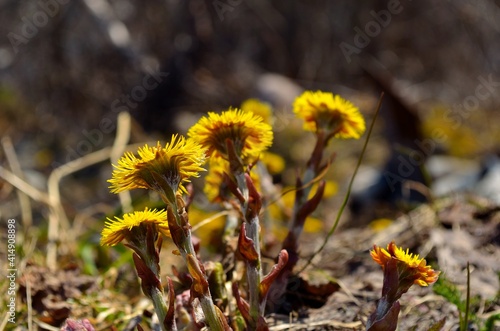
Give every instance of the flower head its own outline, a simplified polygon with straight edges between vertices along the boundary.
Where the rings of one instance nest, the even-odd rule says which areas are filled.
[[[157,146],[153,147],[146,145],[138,150],[138,157],[131,153],[127,152],[122,158],[118,160],[118,164],[113,171],[112,178],[107,182],[111,183],[110,188],[112,193],[118,193],[127,190],[138,188],[143,188],[163,191],[167,189],[175,194],[179,190],[186,192],[183,183],[188,182],[190,177],[198,177],[200,171],[206,170],[201,167],[205,161],[205,150],[197,143],[191,139],[185,139],[183,136],[173,135],[170,143],[163,148],[158,141]]]
[[[238,109],[230,109],[219,114],[210,112],[207,117],[203,117],[188,131],[188,136],[207,148],[207,156],[220,156],[228,160],[227,140],[230,140],[235,149],[236,155],[246,162],[252,161],[259,157],[260,153],[265,150],[272,144],[273,136],[271,126],[265,123],[261,117],[250,112],[244,112]]]
[[[125,214],[122,219],[115,216],[114,220],[110,219],[105,223],[105,227],[102,232],[101,245],[113,246],[125,239],[129,240],[133,240],[133,234],[140,236],[141,227],[144,225],[150,224],[155,226],[158,232],[170,237],[169,227],[167,221],[167,213],[163,210],[159,211],[155,209],[151,210],[147,208],[143,211],[136,211],[132,213]]]
[[[420,258],[418,254],[409,253],[409,249],[405,250],[396,246],[395,242],[390,242],[387,247],[387,250],[375,245],[373,250],[370,253],[374,261],[378,263],[384,270],[391,259],[397,260],[397,265],[399,273],[400,283],[404,282],[404,280],[411,280],[413,284],[416,284],[422,286],[427,286],[437,281],[440,272],[434,270],[429,266],[424,258]]]
[[[293,107],[295,114],[300,118],[304,120],[304,129],[310,131],[316,132],[323,130],[334,137],[339,138],[346,139],[350,138],[359,139],[365,130],[365,122],[359,111],[351,102],[331,93],[319,91],[314,92],[310,91],[305,91],[302,95],[296,98]]]

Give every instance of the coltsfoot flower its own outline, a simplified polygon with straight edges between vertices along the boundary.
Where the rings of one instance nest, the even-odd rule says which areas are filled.
[[[396,259],[401,282],[403,278],[413,280],[413,283],[421,286],[427,286],[437,281],[440,272],[434,270],[429,266],[424,258],[420,258],[418,254],[409,253],[409,249],[406,249],[406,251],[402,248],[397,247],[393,241],[387,245],[387,250],[374,245],[374,248],[370,253],[374,261],[380,265],[384,271],[390,259]]]
[[[336,138],[346,139],[353,138],[358,140],[365,130],[365,122],[363,117],[355,106],[351,102],[329,92],[315,91],[306,91],[298,97],[297,97],[293,105],[293,112],[300,118],[304,120],[304,129],[310,131],[317,132],[322,130]]]
[[[148,146],[147,144],[138,150],[138,157],[128,151],[119,161],[113,172],[112,177],[109,181],[111,192],[116,193],[137,188],[141,188],[152,189],[158,191],[169,189],[175,195],[179,190],[186,193],[183,183],[188,182],[190,177],[199,177],[199,172],[205,170],[202,166],[205,161],[205,150],[197,143],[191,139],[186,139],[182,136],[177,135],[173,135],[170,143],[163,148],[158,141],[157,146],[153,147]]]
[[[228,159],[227,140],[231,141],[236,153],[243,161],[248,163],[252,162],[259,157],[260,153],[267,149],[272,144],[273,134],[271,126],[263,121],[262,117],[250,112],[230,108],[220,114],[209,112],[207,117],[202,117],[188,132],[188,136],[200,144],[207,149],[207,156],[219,156]]]
[[[420,258],[418,254],[411,254],[408,249],[398,248],[394,242],[388,244],[387,249],[382,248],[375,245],[370,254],[374,261],[378,263],[382,268],[384,272],[384,279],[382,289],[382,295],[374,311],[367,320],[366,326],[366,330],[386,330],[391,331],[396,330],[400,306],[399,300],[403,294],[407,292],[412,285],[416,284],[422,286],[427,286],[437,281],[440,272],[435,271],[429,266],[424,258]]]
[[[130,240],[128,241],[138,239],[135,237],[143,237],[146,229],[141,227],[148,224],[154,225],[158,232],[170,237],[170,233],[167,220],[167,213],[163,210],[155,210],[157,209],[150,210],[146,207],[145,211],[136,211],[126,214],[121,218],[115,216],[115,220],[108,218],[108,219],[102,232],[101,241],[101,245],[113,246],[119,243],[125,239]]]

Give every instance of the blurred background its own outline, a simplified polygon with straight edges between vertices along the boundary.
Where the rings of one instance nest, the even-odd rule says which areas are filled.
[[[296,173],[308,159],[315,139],[312,134],[302,132],[301,123],[292,114],[292,102],[305,89],[338,93],[359,107],[368,124],[373,120],[379,95],[384,92],[383,105],[355,184],[348,212],[344,214],[343,226],[360,226],[377,219],[393,219],[417,204],[448,194],[466,191],[500,204],[500,0],[415,1],[401,0],[358,2],[350,1],[182,0],[50,0],[28,1],[0,0],[0,218],[15,218],[23,227],[26,257],[36,246],[53,253],[55,223],[74,232],[69,238],[79,239],[78,257],[84,260],[84,273],[96,275],[96,268],[105,267],[97,247],[104,216],[121,215],[120,202],[107,188],[112,169],[110,159],[116,159],[111,150],[117,136],[118,116],[122,111],[131,114],[131,126],[121,133],[121,145],[170,140],[171,133],[184,133],[203,113],[237,107],[247,98],[258,98],[273,105],[275,140],[271,151],[282,155],[288,167],[272,179],[283,187],[294,185]],[[321,230],[330,228],[363,147],[364,137],[358,141],[336,142],[331,146],[337,157],[328,176],[332,197],[318,216]],[[131,192],[135,206],[159,199],[144,192]],[[59,256],[71,255],[73,248],[60,246]],[[197,201],[204,211],[213,209],[202,199]],[[22,196],[16,187],[31,197]]]
[[[131,142],[164,139],[174,132],[184,133],[202,113],[238,105],[246,98],[257,97],[273,104],[278,119],[275,127],[278,132],[293,122],[291,107],[294,97],[304,89],[331,91],[351,100],[370,121],[380,92],[385,90],[386,98],[365,164],[373,165],[361,173],[354,208],[358,209],[374,197],[388,198],[387,183],[401,181],[390,176],[382,179],[382,188],[373,185],[386,169],[401,175],[399,155],[408,158],[401,147],[419,152],[412,162],[420,169],[420,158],[438,154],[461,158],[450,160],[435,159],[431,165],[440,177],[448,170],[486,172],[495,164],[498,168],[499,120],[500,9],[498,1],[373,1],[361,4],[326,1],[293,1],[193,0],[185,1],[81,0],[4,1],[0,13],[0,133],[10,138],[26,180],[39,189],[45,189],[46,177],[57,167],[113,144],[118,112],[128,110],[134,119]],[[110,199],[104,183],[110,172],[109,166],[104,171],[90,167],[71,175],[84,179],[86,185],[68,186],[71,209]],[[309,153],[300,149],[290,156],[287,137],[277,132],[274,149],[284,154],[289,162],[302,161]],[[4,202],[14,201],[10,185],[2,185],[1,197]],[[1,212],[10,218],[19,214],[14,202]],[[346,156],[358,157],[360,144],[349,147]],[[423,182],[419,169],[409,177]],[[0,161],[8,169],[4,151],[0,151]],[[498,193],[485,190],[487,194],[498,199]],[[459,182],[453,189],[471,184]],[[450,184],[437,191],[446,193]],[[352,162],[346,162],[346,169],[352,169]]]
[[[118,112],[127,110],[134,118],[131,143],[165,138],[176,132],[184,133],[202,113],[239,105],[246,98],[257,97],[273,104],[276,118],[275,151],[282,153],[291,164],[292,173],[282,175],[289,184],[293,183],[293,165],[307,159],[308,153],[301,144],[296,149],[288,149],[290,134],[280,133],[294,121],[291,111],[292,100],[304,89],[331,91],[351,100],[370,121],[380,92],[386,92],[384,106],[356,188],[352,211],[360,211],[373,200],[395,201],[401,197],[401,177],[427,183],[420,167],[429,157],[438,154],[455,158],[435,158],[428,164],[434,176],[454,175],[437,188],[437,194],[473,186],[493,168],[498,168],[499,120],[500,7],[497,1],[446,1],[442,2],[374,1],[362,4],[325,1],[273,1],[213,0],[168,1],[98,0],[70,1],[65,0],[15,1],[3,0],[0,14],[0,132],[13,146],[25,180],[38,189],[45,190],[47,177],[57,167],[112,145],[116,131]],[[74,173],[68,179],[84,180],[85,185],[62,185],[69,211],[111,199],[104,181],[111,172],[107,163],[102,167],[90,167]],[[19,210],[11,184],[1,186],[2,213],[9,217],[19,216]],[[337,178],[345,177],[359,154],[361,143],[356,143],[339,156],[355,160],[338,165]],[[499,200],[499,193],[488,186],[482,193]],[[10,169],[3,149],[0,158],[5,169]],[[423,200],[421,192],[406,197],[418,201]]]
[[[295,164],[300,165],[309,155],[306,143],[312,141],[284,131],[295,123],[291,110],[292,101],[303,89],[322,90],[340,94],[358,106],[370,122],[381,90],[387,94],[355,191],[351,210],[362,213],[373,201],[425,200],[426,193],[415,191],[403,198],[402,180],[413,180],[429,186],[428,176],[421,169],[424,161],[432,175],[444,180],[433,184],[437,194],[463,189],[475,189],[477,183],[493,169],[498,184],[499,111],[500,9],[497,1],[447,1],[443,2],[375,1],[363,4],[316,1],[267,1],[219,0],[165,1],[89,0],[83,1],[43,0],[39,1],[3,1],[0,15],[2,42],[0,46],[0,132],[13,146],[25,180],[40,190],[46,190],[47,177],[57,167],[112,145],[115,138],[118,112],[127,111],[133,118],[131,142],[164,140],[175,132],[185,133],[201,114],[240,105],[247,98],[256,97],[273,104],[276,118],[274,150],[285,157],[292,169],[278,180],[293,185]],[[111,171],[108,163],[73,172],[61,189],[70,214],[98,202],[114,199],[107,191],[105,182]],[[338,145],[340,161],[337,167],[336,178],[347,177],[360,151],[361,143]],[[1,213],[9,217],[20,216],[17,200],[10,185],[2,185],[1,199],[7,203]],[[482,193],[499,200],[498,191],[486,185]],[[4,149],[0,154],[2,165],[9,169]],[[298,141],[296,148],[289,148],[290,136]]]

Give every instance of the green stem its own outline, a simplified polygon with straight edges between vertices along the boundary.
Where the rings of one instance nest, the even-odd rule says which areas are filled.
[[[260,285],[262,276],[261,263],[260,238],[259,237],[259,217],[255,217],[248,222],[247,228],[247,233],[248,237],[252,239],[258,256],[258,260],[256,265],[247,262],[247,277],[249,289],[249,293],[250,315],[256,326],[259,316],[263,316],[264,312],[260,304]]]
[[[255,250],[257,253],[258,258],[257,263],[246,261],[246,269],[248,285],[249,299],[251,321],[249,327],[252,328],[256,327],[260,316],[264,316],[264,305],[260,305],[260,285],[262,277],[261,262],[260,237],[259,232],[259,217],[257,215],[249,219],[244,219],[247,223],[246,230],[246,235],[253,241]],[[244,174],[240,172],[235,175],[239,190],[240,189],[245,200],[242,204],[243,214],[246,218],[248,214],[247,211],[248,207],[249,193]]]
[[[244,174],[245,173],[239,172],[235,174],[236,182],[237,180],[237,185],[240,190],[241,191],[245,201],[244,202],[242,208],[243,206],[244,211],[246,211],[248,204],[249,195],[249,191],[247,186],[246,181]]]
[[[167,314],[168,308],[165,300],[163,291],[159,291],[161,290],[157,288],[155,288],[150,292],[150,297],[153,302],[154,308],[159,320],[161,327],[163,331],[169,331],[171,330],[167,330],[165,325],[164,324],[165,318]]]
[[[162,286],[160,283],[160,288],[156,287],[151,287],[151,291],[148,293],[144,293],[147,295],[149,294],[149,298],[153,301],[154,308],[160,322],[161,327],[163,331],[169,331],[164,324],[165,319],[167,315],[168,309],[164,296],[164,291]],[[160,269],[159,265],[155,261],[155,257],[151,255],[149,251],[144,246],[144,242],[135,238],[132,243],[136,250],[135,250],[144,263],[159,280],[161,279],[160,273]]]
[[[169,203],[169,207],[170,207],[177,223],[183,230],[182,233],[182,243],[183,247],[179,247],[180,252],[186,264],[188,264],[188,255],[197,256],[196,252],[192,243],[191,232],[189,224],[186,225],[179,213],[177,205]],[[210,290],[208,288],[206,292],[201,294],[200,301],[201,307],[210,330],[218,331],[219,330],[223,331],[225,329],[217,314],[216,309],[211,296]],[[195,263],[199,263],[198,259],[195,257]],[[204,270],[201,267],[199,269]],[[204,275],[205,279],[206,275]]]

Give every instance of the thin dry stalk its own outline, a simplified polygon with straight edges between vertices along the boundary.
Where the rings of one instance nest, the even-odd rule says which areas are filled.
[[[6,136],[7,137],[2,138],[2,146],[5,152],[6,158],[10,168],[13,173],[20,178],[24,180],[24,175],[13,145],[10,137]],[[18,197],[21,213],[22,222],[25,229],[31,228],[32,222],[31,203],[28,195],[21,190],[17,190],[16,193]]]
[[[10,171],[1,166],[0,167],[0,178],[2,178],[7,182],[19,190],[26,194],[31,198],[36,201],[41,202],[45,204],[50,205],[50,200],[47,194],[37,189]]]
[[[127,112],[119,112],[117,120],[117,127],[116,136],[112,147],[111,154],[111,160],[113,164],[125,153],[126,146],[130,139],[131,127],[131,115]],[[132,212],[132,201],[131,196],[129,191],[123,191],[118,194],[122,208],[124,213]]]
[[[111,159],[113,160],[115,155],[119,155],[128,149],[132,149],[132,147],[127,148],[127,143],[130,137],[131,118],[127,112],[121,112],[118,116],[116,137],[112,147],[106,147],[100,150],[86,155],[80,158],[67,163],[60,167],[55,169],[50,175],[48,181],[48,192],[53,212],[50,213],[49,222],[47,256],[47,264],[51,269],[55,267],[57,256],[57,243],[59,239],[59,235],[65,232],[70,228],[68,219],[61,202],[60,192],[59,188],[62,178],[76,172],[95,164]],[[131,208],[131,202],[130,195],[126,196],[120,195],[121,202],[124,209]]]
[[[80,158],[67,163],[53,170],[48,179],[48,190],[50,210],[48,232],[47,257],[46,262],[49,269],[56,270],[57,252],[57,244],[62,237],[69,238],[61,235],[69,230],[69,221],[62,205],[59,187],[61,180],[66,176],[90,166],[104,161],[110,158],[111,147],[107,147],[98,151],[86,155]]]

